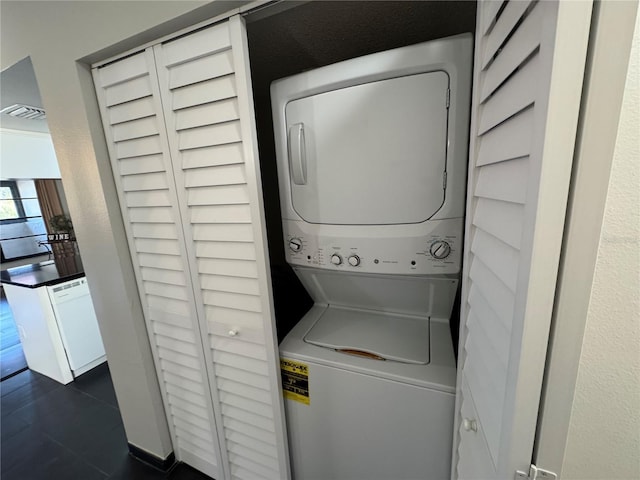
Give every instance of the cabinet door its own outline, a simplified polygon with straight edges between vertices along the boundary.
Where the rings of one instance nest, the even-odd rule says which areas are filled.
[[[152,49],[147,50],[93,71],[94,79],[115,181],[153,354],[176,457],[216,478],[222,478],[218,440],[207,367],[210,363],[202,341],[182,226],[184,222],[178,204],[162,111]]]
[[[284,479],[290,477],[278,361],[263,209],[245,27],[241,16],[236,16],[227,21],[154,47],[180,213],[182,219],[189,262],[203,337],[211,358],[211,379],[215,389],[214,396],[220,407],[216,412],[223,453],[229,469],[228,479]]]
[[[466,242],[464,255],[462,321],[460,337],[457,403],[452,478],[513,478],[517,469],[528,473],[532,455],[563,230],[590,22],[591,2],[483,1],[478,4],[469,176],[466,218]]]

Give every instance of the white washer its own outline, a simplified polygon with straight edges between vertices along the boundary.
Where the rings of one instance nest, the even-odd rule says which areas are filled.
[[[449,479],[455,391],[455,364],[447,315],[452,301],[448,292],[455,292],[456,278],[421,278],[418,283],[415,279],[366,275],[356,279],[366,291],[379,293],[378,301],[371,301],[372,309],[338,305],[339,297],[325,298],[331,302],[322,303],[322,292],[309,287],[314,283],[332,284],[336,294],[345,285],[345,276],[338,273],[296,268],[306,287],[318,301],[280,344],[286,414],[294,480],[324,480],[339,479],[386,480]],[[423,311],[421,315],[406,312],[412,308],[423,307],[428,303],[419,299],[405,304],[405,313],[390,313],[378,308],[382,302],[389,306],[389,292],[408,285],[411,291],[404,293],[409,296],[422,289],[430,296],[438,298],[435,304],[436,311]]]
[[[316,304],[279,345],[289,442],[294,480],[449,479],[455,387],[455,363],[448,323],[458,285],[461,258],[471,74],[471,35],[465,34],[350,60],[274,82],[271,89],[286,258]]]

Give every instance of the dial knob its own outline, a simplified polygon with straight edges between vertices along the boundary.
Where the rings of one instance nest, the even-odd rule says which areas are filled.
[[[443,241],[436,241],[430,245],[430,253],[434,258],[439,259],[443,259],[449,256],[451,250],[451,246],[447,242]]]
[[[335,265],[341,265],[342,263],[342,258],[341,256],[337,254],[333,254],[331,257],[331,263]]]
[[[289,241],[289,248],[294,252],[299,252],[302,248],[302,240],[299,238],[291,238]]]
[[[348,262],[351,266],[355,266],[354,267],[359,265],[361,260],[360,259],[357,255],[352,255],[348,257]]]

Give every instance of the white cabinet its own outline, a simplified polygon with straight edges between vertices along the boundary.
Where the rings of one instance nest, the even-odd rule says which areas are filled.
[[[36,288],[5,283],[3,285],[19,334],[25,358],[30,369],[64,384],[72,382],[74,378],[105,362],[106,356],[86,279],[84,277],[49,286],[44,285]]]
[[[289,472],[267,254],[245,31],[242,19],[238,17],[149,48],[114,63],[94,69],[94,78],[124,222],[177,458],[216,478],[271,479],[289,478]]]

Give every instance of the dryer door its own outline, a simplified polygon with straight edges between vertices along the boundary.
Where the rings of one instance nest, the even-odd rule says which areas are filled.
[[[446,165],[449,76],[444,72],[437,71],[378,81],[331,91],[289,102],[285,110],[287,126],[291,189],[294,210],[307,222],[326,224],[373,225],[419,223],[432,217],[443,204],[445,194],[443,180]]]

